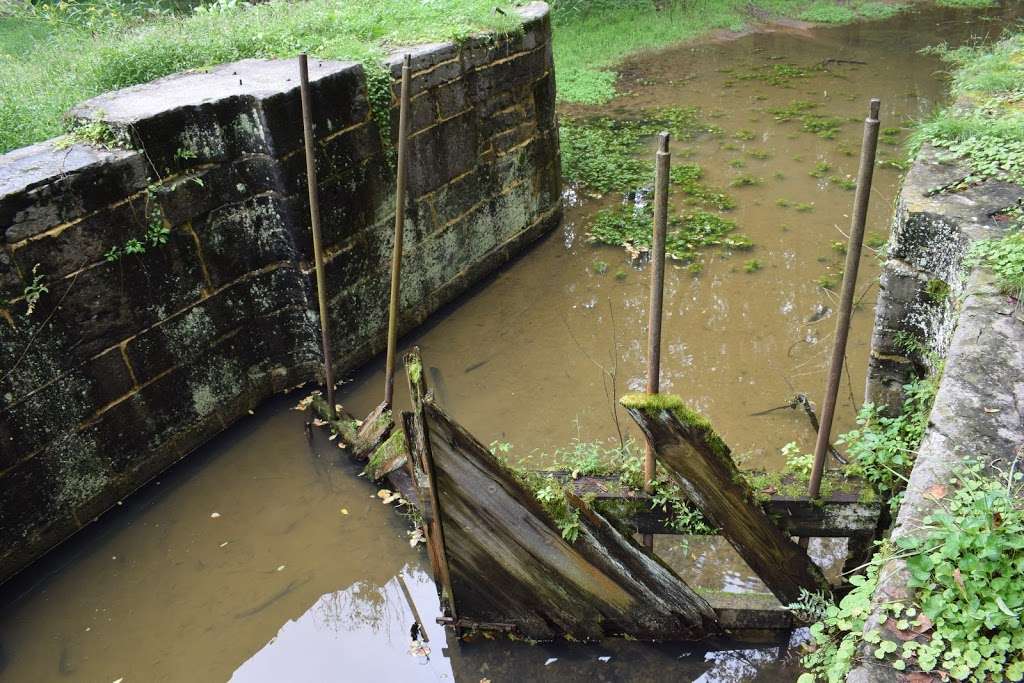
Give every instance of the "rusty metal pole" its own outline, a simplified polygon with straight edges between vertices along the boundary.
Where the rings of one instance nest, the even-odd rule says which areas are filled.
[[[384,403],[391,407],[393,399],[395,366],[400,303],[400,276],[405,214],[405,196],[406,188],[410,85],[411,75],[411,55],[406,55],[403,61],[399,113],[398,150],[396,181],[394,241],[392,262],[386,361]]]
[[[665,259],[665,246],[667,227],[669,176],[671,159],[669,149],[670,134],[662,131],[659,136],[656,158],[653,239],[651,258],[651,272],[649,308],[647,394],[658,394],[660,389],[660,365]],[[644,491],[650,495],[655,474],[656,464],[654,452],[649,442],[645,446],[644,471]],[[643,545],[649,549],[653,549],[654,539],[652,534],[643,534]]]
[[[336,420],[335,393],[327,301],[326,281],[324,270],[319,207],[314,140],[308,70],[308,58],[305,52],[299,55],[300,83],[300,92],[310,214],[318,300],[324,362],[324,373],[330,417]]]
[[[874,97],[870,102],[869,115],[865,122],[861,156],[842,287],[839,313],[836,322],[835,339],[817,439],[808,493],[811,498],[818,498],[826,456],[829,450],[832,426],[846,350],[853,305],[853,300],[862,248],[878,140],[880,100]]]

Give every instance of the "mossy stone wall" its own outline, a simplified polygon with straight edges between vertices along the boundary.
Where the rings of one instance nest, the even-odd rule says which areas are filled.
[[[0,156],[0,516],[0,583],[271,395],[317,376],[321,364],[296,61],[246,60],[102,95],[74,109],[70,116],[122,144],[114,149],[49,141]],[[523,32],[512,36],[482,36],[462,42],[413,48],[411,159],[403,273],[402,327],[408,330],[555,225],[560,217],[560,180],[549,23],[546,4],[522,7]],[[381,136],[362,65],[311,59],[317,159],[333,340],[339,374],[362,364],[384,347],[394,204],[393,127]],[[398,50],[388,64],[395,94],[403,51]],[[46,287],[28,313],[35,281]]]

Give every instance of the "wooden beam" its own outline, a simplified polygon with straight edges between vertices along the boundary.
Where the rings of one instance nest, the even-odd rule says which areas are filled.
[[[805,496],[790,496],[776,493],[758,502],[767,515],[791,536],[820,537],[848,537],[874,534],[881,511],[881,503],[861,501],[858,493],[854,492],[860,485],[860,481],[849,481],[850,490],[841,491],[815,501]],[[617,476],[582,476],[572,479],[569,471],[537,471],[571,484],[578,496],[592,495],[598,508],[615,514],[616,518],[639,534],[679,534],[670,527],[671,513],[652,507],[650,496],[641,490],[622,486]]]
[[[799,599],[801,590],[824,591],[830,586],[821,571],[810,559],[802,548],[774,523],[758,502],[753,491],[732,460],[729,449],[702,417],[688,410],[677,396],[630,395],[620,401],[643,431],[657,454],[658,459],[675,477],[689,499],[734,547],[747,564],[781,602],[787,604]]]

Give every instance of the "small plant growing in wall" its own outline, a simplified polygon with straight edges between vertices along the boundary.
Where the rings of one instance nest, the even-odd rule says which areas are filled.
[[[25,287],[23,291],[23,298],[26,304],[26,316],[31,316],[35,310],[40,298],[49,291],[45,282],[46,278],[45,274],[39,273],[40,264],[36,263],[33,267],[31,274],[31,280]]]

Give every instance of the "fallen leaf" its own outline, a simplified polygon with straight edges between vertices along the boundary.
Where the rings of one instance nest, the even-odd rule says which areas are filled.
[[[926,495],[932,498],[937,500],[942,498],[946,495],[947,491],[946,486],[939,484],[937,484],[930,487],[926,490]]]
[[[314,418],[311,423],[313,426],[320,427],[326,426],[328,424],[326,421],[319,418]]]
[[[381,489],[377,492],[376,496],[383,499],[388,497],[392,495],[392,491],[388,489]]]
[[[327,438],[331,441],[335,440],[338,436],[337,432],[332,432],[332,434]],[[343,444],[339,444],[340,448],[345,446]]]
[[[917,633],[922,634],[931,629],[933,625],[932,621],[925,613],[921,613],[917,616],[914,628],[912,630]]]
[[[348,515],[349,513],[347,509],[342,507],[340,511],[342,515]]]
[[[982,410],[987,413],[999,413],[1001,409],[995,408],[991,408],[987,407]]]
[[[251,415],[254,415],[254,411],[250,409],[250,410],[246,411]]]
[[[953,570],[952,575],[956,583],[966,598],[966,590],[964,582],[962,578],[961,572],[958,567]]]

